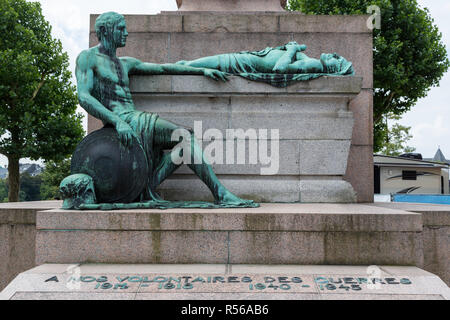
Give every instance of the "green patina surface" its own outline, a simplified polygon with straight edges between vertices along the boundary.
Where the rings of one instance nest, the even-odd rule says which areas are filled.
[[[246,78],[250,80],[264,82],[277,87],[286,87],[298,81],[303,81],[315,79],[324,76],[354,76],[354,70],[351,62],[340,56],[336,53],[331,54],[323,53],[319,59],[315,59],[308,56],[302,52],[307,49],[307,45],[300,45],[296,42],[291,42],[286,45],[274,48],[269,47],[263,50],[252,52],[246,51],[235,53],[222,54],[198,59],[191,61],[181,61],[176,64],[187,66],[209,68],[236,75]]]
[[[221,203],[217,204],[209,202],[195,201],[178,201],[180,202],[173,201],[155,200],[147,201],[131,203],[115,203],[93,204],[82,204],[76,209],[83,210],[100,210],[104,211],[117,210],[145,209],[159,209],[163,210],[167,209],[186,208],[218,209],[229,208],[241,208],[258,207],[259,205],[252,203],[246,203],[242,204],[238,203],[234,204],[230,203]],[[195,221],[192,222],[196,225]]]
[[[77,174],[68,177],[61,182],[60,189],[62,195],[64,199],[63,209],[80,209],[81,204],[92,204],[96,203],[96,199],[93,180],[90,176],[82,174]]]
[[[194,67],[177,64],[162,64],[145,63],[130,57],[116,57],[117,48],[125,46],[128,34],[124,17],[114,12],[109,12],[98,16],[95,27],[100,44],[81,53],[77,59],[76,73],[80,105],[91,115],[103,121],[104,124],[115,128],[120,141],[124,148],[129,147],[134,143],[139,143],[147,159],[149,170],[147,187],[138,198],[142,201],[135,203],[96,203],[90,200],[81,205],[77,202],[85,198],[78,196],[86,190],[85,183],[69,189],[65,188],[64,196],[66,200],[65,209],[100,210],[141,209],[195,208],[258,207],[253,201],[239,198],[222,185],[213,171],[211,166],[204,157],[202,150],[195,138],[191,129],[182,127],[161,118],[156,114],[136,111],[129,87],[129,76],[138,74],[145,75],[203,75],[212,79],[227,81],[226,74],[221,71],[203,67]],[[179,149],[165,154],[164,150],[173,150],[181,141],[172,141],[172,133],[184,128],[190,138],[191,164],[185,163],[210,189],[215,199],[215,203],[199,202],[170,202],[162,200],[155,190],[158,186],[183,164],[173,164],[173,153],[179,154]],[[72,176],[67,178],[72,184],[78,180]],[[71,205],[76,198],[77,205]],[[201,159],[199,164],[193,159]],[[134,171],[139,169],[133,166]],[[60,187],[65,187],[67,182]]]

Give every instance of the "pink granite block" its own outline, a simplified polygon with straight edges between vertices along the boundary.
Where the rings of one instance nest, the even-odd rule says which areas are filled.
[[[366,15],[348,15],[344,16],[338,15],[305,15],[297,12],[284,15],[280,15],[280,32],[294,32],[317,33],[349,33],[353,34],[366,33],[372,33],[372,31],[367,28],[367,21],[370,17]]]
[[[176,15],[172,15],[158,14],[156,15],[124,15],[127,23],[127,30],[129,33],[160,32],[182,32],[182,16]],[[95,22],[99,15],[97,14],[90,14],[90,32],[95,34]]]
[[[291,35],[286,33],[222,33],[175,33],[171,34],[170,62],[176,62],[182,60],[192,60],[207,56],[225,53],[239,52],[246,50],[250,51],[255,50],[259,51],[269,46],[276,47],[292,40]]]
[[[189,14],[183,16],[183,26],[184,32],[195,32],[199,33],[208,32],[240,33],[251,32],[278,32],[278,16],[274,15],[266,15],[262,14],[254,15],[216,14],[207,14],[209,15],[201,14]]]
[[[196,263],[227,263],[227,234],[223,232],[185,232],[181,231],[173,232],[123,231],[63,231],[39,231],[36,238],[36,264],[53,263],[133,263],[137,264],[148,263],[164,263],[168,264],[177,263],[183,264]]]
[[[357,145],[373,146],[373,94],[372,90],[368,89],[363,89],[361,93],[353,100],[350,102],[349,109],[353,112],[355,120],[353,131],[352,144]]]
[[[317,232],[230,232],[230,257],[229,262],[232,264],[321,264],[324,260],[325,256],[324,247],[324,235]]]
[[[423,236],[424,248],[424,269],[441,277],[442,280],[448,285],[450,285],[450,226],[424,226]]]
[[[88,115],[88,129],[87,133],[89,134],[95,131],[100,129],[104,126],[102,121],[90,115]]]
[[[423,243],[421,235],[415,232],[395,232],[343,233],[327,232],[324,239],[325,264],[348,265],[388,265],[411,266],[423,267],[424,256],[423,249]]]
[[[357,193],[358,201],[360,203],[373,203],[374,195],[374,177],[373,154],[373,146],[360,146],[352,145],[350,151],[347,170],[345,180],[351,183],[354,189]]]
[[[423,265],[423,246],[421,237],[418,233],[398,232],[371,232],[367,233],[337,232],[327,232],[323,233],[311,232],[272,232],[268,233],[258,232],[230,232],[230,263],[243,264],[303,264],[307,265],[316,264],[359,265],[415,265],[419,267]]]

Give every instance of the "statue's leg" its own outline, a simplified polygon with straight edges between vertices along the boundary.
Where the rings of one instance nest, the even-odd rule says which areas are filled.
[[[241,199],[230,192],[218,179],[211,166],[206,159],[202,149],[198,142],[195,138],[194,133],[190,130],[191,145],[191,160],[188,166],[207,186],[212,193],[217,203],[231,204],[235,205],[244,204],[251,204],[251,201]],[[155,138],[154,143],[165,150],[172,149],[180,143],[180,141],[172,141],[172,135],[175,130],[183,129],[182,127],[163,119],[159,118],[155,125]],[[179,150],[175,150],[165,155],[158,168],[155,173],[154,185],[159,185],[181,166],[172,162],[172,153],[175,152],[179,153]],[[201,160],[198,164],[195,163],[195,159]],[[180,156],[178,153],[174,156]]]
[[[175,148],[181,141],[172,141],[172,135],[176,130],[185,129],[189,131],[191,141],[190,145],[191,149],[191,160],[188,166],[210,189],[216,199],[219,199],[220,190],[225,188],[220,182],[213,171],[211,166],[205,158],[202,150],[192,131],[188,128],[184,128],[181,126],[166,120],[159,118],[155,125],[154,144],[165,150],[169,150]],[[177,158],[183,156],[178,149],[165,154],[155,173],[154,184],[159,185],[179,168],[182,165],[175,164],[172,160],[173,156]],[[194,164],[196,159],[201,159],[201,164]]]
[[[175,164],[172,160],[172,153],[177,151],[173,151],[164,155],[161,161],[155,171],[153,178],[153,184],[154,186],[158,186],[163,182],[177,170],[177,169],[182,166],[180,165]]]

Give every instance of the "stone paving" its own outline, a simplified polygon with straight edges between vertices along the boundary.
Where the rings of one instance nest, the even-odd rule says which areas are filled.
[[[43,265],[21,274],[0,294],[0,299],[23,300],[50,300],[54,299],[85,300],[228,300],[330,300],[338,299],[369,300],[379,299],[384,300],[446,300],[450,298],[450,289],[437,277],[416,267],[368,266],[303,266],[249,265],[105,265],[97,264],[75,265],[60,265]]]

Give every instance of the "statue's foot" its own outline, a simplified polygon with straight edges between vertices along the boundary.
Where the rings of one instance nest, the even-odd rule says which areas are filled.
[[[232,193],[228,191],[226,191],[219,199],[216,203],[217,204],[224,207],[233,207],[252,208],[259,207],[258,203],[257,205],[253,200],[248,200],[242,199],[238,197]]]

